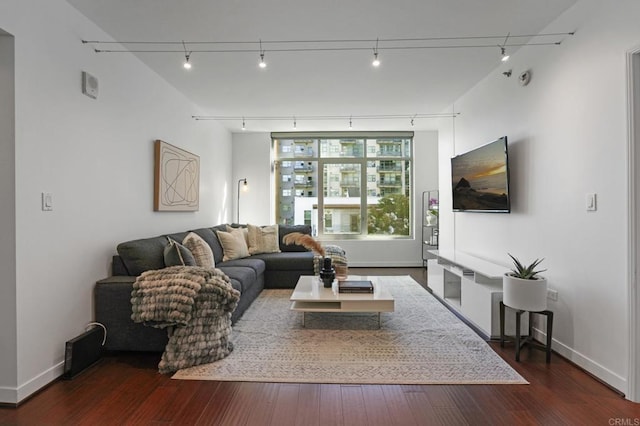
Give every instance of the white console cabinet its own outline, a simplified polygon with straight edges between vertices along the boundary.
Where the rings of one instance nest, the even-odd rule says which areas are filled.
[[[428,285],[436,295],[447,305],[456,311],[487,336],[491,338],[499,338],[500,334],[499,309],[499,304],[502,299],[502,277],[509,269],[470,255],[456,251],[433,250],[429,252],[437,258],[428,260]],[[505,329],[507,335],[515,335],[515,322],[514,315],[507,315]],[[528,321],[523,321],[521,328],[523,335],[528,333]]]

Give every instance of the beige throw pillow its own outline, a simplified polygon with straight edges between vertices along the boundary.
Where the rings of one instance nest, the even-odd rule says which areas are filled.
[[[227,224],[226,226],[226,230],[227,232],[231,232],[239,230],[243,232],[243,235],[245,239],[247,246],[249,246],[248,233],[248,228],[246,227],[233,227]]]
[[[205,240],[197,234],[193,232],[189,232],[182,242],[182,244],[190,250],[195,259],[197,266],[209,268],[214,268],[215,266],[214,256],[211,248]]]
[[[245,238],[243,229],[233,229],[231,232],[217,231],[218,238],[223,248],[223,261],[226,261],[241,258],[248,257],[249,253]]]
[[[278,226],[276,225],[260,227],[249,224],[248,227],[248,248],[250,254],[269,253],[275,253],[280,252],[279,245],[278,230]]]

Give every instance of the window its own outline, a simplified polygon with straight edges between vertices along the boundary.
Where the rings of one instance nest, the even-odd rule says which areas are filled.
[[[412,175],[412,132],[352,132],[345,134],[324,132],[315,134],[305,133],[272,133],[276,190],[276,219],[279,224],[311,224],[315,236],[327,235],[334,239],[363,238],[405,238],[411,236]]]

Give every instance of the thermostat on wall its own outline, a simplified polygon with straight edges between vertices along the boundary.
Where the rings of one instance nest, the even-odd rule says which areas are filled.
[[[98,82],[97,78],[85,71],[82,71],[82,93],[94,99],[97,99],[98,93]]]

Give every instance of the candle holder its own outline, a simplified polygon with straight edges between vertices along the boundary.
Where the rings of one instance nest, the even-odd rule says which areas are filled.
[[[323,267],[319,274],[325,288],[331,288],[336,275],[335,270],[332,266],[332,259],[326,256],[323,260]]]

